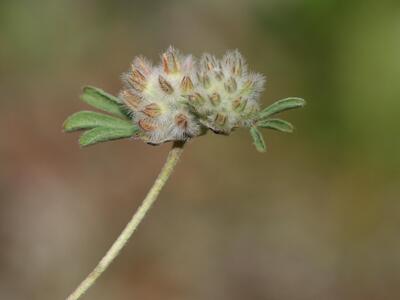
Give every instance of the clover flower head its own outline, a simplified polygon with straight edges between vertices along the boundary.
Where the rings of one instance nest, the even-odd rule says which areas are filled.
[[[195,62],[191,55],[186,56],[181,54],[171,46],[166,52],[161,55],[161,63],[155,67],[146,59],[142,57],[136,57],[131,66],[131,70],[123,75],[123,80],[125,84],[125,88],[120,92],[120,97],[127,107],[132,113],[132,118],[141,130],[139,135],[142,139],[151,144],[159,144],[168,141],[183,140],[200,135],[203,131],[201,124],[197,121],[195,116],[191,114],[186,102],[186,95],[192,92],[194,88],[193,79],[195,72]]]
[[[263,75],[249,71],[245,60],[238,50],[229,51],[220,59],[210,54],[203,54],[197,64],[193,56],[183,54],[170,46],[161,56],[161,63],[154,65],[142,55],[134,58],[129,71],[121,75],[124,85],[117,98],[99,89],[92,87],[85,87],[82,100],[98,109],[108,112],[113,116],[87,111],[78,112],[69,117],[64,124],[65,131],[88,130],[80,137],[80,146],[86,146],[111,140],[134,137],[139,138],[149,144],[156,145],[170,141],[185,141],[204,134],[209,130],[219,134],[229,135],[235,128],[244,127],[249,129],[257,150],[262,152],[267,149],[259,128],[273,129],[283,132],[293,132],[293,126],[287,121],[271,117],[278,113],[291,109],[302,107],[305,103],[304,99],[292,97],[280,100],[261,110],[259,103],[260,95],[264,88],[265,80]]]
[[[131,112],[133,120],[141,130],[139,136],[148,143],[155,144],[176,140],[184,140],[203,134],[207,128],[217,133],[230,134],[234,128],[249,126],[259,110],[258,99],[265,82],[263,75],[248,72],[244,59],[238,51],[228,51],[221,60],[209,54],[203,54],[198,67],[191,55],[183,55],[171,46],[166,52],[161,55],[161,62],[158,66],[154,66],[143,57],[136,57],[131,66],[131,70],[122,76],[126,87],[120,92],[120,97]]]
[[[200,67],[197,73],[198,85],[194,92],[189,99],[194,99],[190,102],[199,117],[199,122],[216,133],[230,134],[232,130],[238,127],[248,127],[255,118],[259,110],[259,106],[258,102],[260,93],[263,89],[265,80],[262,75],[254,73],[249,73],[244,59],[238,50],[233,51],[229,51],[219,60],[215,56],[208,54],[204,54],[200,60]]]

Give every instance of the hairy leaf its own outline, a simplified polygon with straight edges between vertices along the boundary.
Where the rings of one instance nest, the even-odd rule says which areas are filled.
[[[96,108],[123,118],[128,118],[128,115],[126,111],[118,98],[112,95],[107,93],[101,89],[89,86],[85,86],[83,90],[83,94],[81,95],[81,99],[86,103]]]
[[[261,120],[266,118],[272,115],[288,110],[303,107],[306,103],[304,99],[298,98],[290,97],[292,98],[288,98],[280,100],[272,104],[263,110],[259,113],[259,118],[257,119]]]
[[[115,128],[97,127],[88,131],[84,132],[79,139],[79,143],[81,147],[84,147],[96,144],[101,142],[105,142],[120,139],[126,138],[130,138],[138,132],[138,128],[134,126],[130,128]]]
[[[259,152],[265,152],[266,150],[266,145],[263,138],[261,132],[254,126],[250,128],[250,133],[253,139],[254,144],[256,148]]]
[[[289,133],[293,132],[294,128],[292,124],[284,120],[280,119],[267,119],[259,121],[258,121],[256,125],[259,127],[264,128],[266,128]]]
[[[63,126],[65,131],[68,132],[85,129],[91,129],[97,127],[120,128],[130,128],[134,126],[131,122],[100,113],[89,111],[80,111],[68,117]]]

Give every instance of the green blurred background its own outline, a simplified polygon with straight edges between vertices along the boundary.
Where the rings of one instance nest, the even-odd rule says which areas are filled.
[[[151,147],[139,142],[119,141],[79,150],[76,134],[62,134],[61,124],[70,113],[87,107],[77,99],[83,85],[90,84],[116,94],[121,87],[120,74],[127,70],[134,55],[143,54],[157,62],[159,54],[171,44],[184,52],[199,55],[205,51],[221,55],[228,49],[238,48],[247,59],[252,69],[268,76],[267,88],[261,99],[264,105],[288,96],[299,96],[309,101],[306,109],[285,113],[285,117],[296,125],[296,134],[287,136],[269,131],[265,135],[269,148],[267,154],[256,153],[247,131],[238,131],[228,138],[210,134],[190,142],[177,169],[157,203],[128,246],[85,299],[149,299],[153,300],[214,299],[222,300],[315,299],[400,299],[400,83],[400,1],[310,0],[97,1],[91,0],[34,1],[2,0],[0,4],[0,232],[0,299],[63,299],[94,266],[121,230],[143,198],[164,161],[169,145]]]

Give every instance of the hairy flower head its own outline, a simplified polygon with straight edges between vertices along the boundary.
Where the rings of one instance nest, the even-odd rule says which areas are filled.
[[[255,118],[259,109],[259,95],[263,88],[265,81],[263,76],[259,74],[249,72],[246,64],[241,54],[237,51],[228,51],[220,60],[209,54],[204,54],[200,60],[200,66],[197,74],[198,84],[191,96],[194,98],[200,98],[204,101],[188,101],[192,106],[198,115],[200,123],[217,133],[230,134],[233,129],[239,127],[248,127]]]
[[[133,120],[141,130],[140,137],[150,144],[157,144],[174,140],[184,140],[203,134],[207,128],[217,133],[229,134],[234,128],[248,126],[255,117],[259,109],[258,98],[264,84],[264,79],[261,75],[248,72],[246,63],[238,51],[228,51],[220,61],[210,54],[204,54],[201,58],[198,66],[191,55],[183,55],[171,47],[161,55],[161,63],[155,67],[146,59],[142,57],[136,57],[131,66],[131,70],[122,76],[125,86],[121,92],[120,97],[131,112]]]
[[[195,73],[194,60],[190,55],[186,56],[181,54],[171,46],[166,52],[161,55],[161,64],[154,66],[146,59],[142,57],[136,57],[133,61],[130,71],[124,74],[122,78],[125,84],[124,89],[120,92],[120,97],[127,107],[132,113],[132,119],[137,124],[141,131],[139,135],[145,141],[152,144],[159,144],[167,141],[184,140],[200,135],[203,131],[201,124],[197,121],[196,117],[191,113],[187,104],[186,95],[193,90],[193,78]]]
[[[80,145],[86,146],[105,141],[131,137],[139,138],[147,143],[155,145],[170,141],[184,141],[205,134],[208,129],[219,134],[229,135],[237,127],[248,127],[256,148],[260,151],[265,151],[266,147],[259,128],[266,128],[286,132],[293,132],[293,127],[289,122],[271,117],[283,111],[304,106],[305,100],[298,98],[288,98],[280,100],[260,111],[259,99],[265,83],[263,75],[249,71],[243,56],[237,50],[228,52],[220,59],[210,54],[203,54],[198,63],[192,55],[184,55],[170,46],[161,56],[160,62],[155,65],[142,56],[135,57],[128,71],[121,76],[124,84],[118,98],[93,87],[86,87],[81,100],[114,116],[87,111],[79,112],[69,117],[64,124],[65,131],[88,130],[80,137]]]

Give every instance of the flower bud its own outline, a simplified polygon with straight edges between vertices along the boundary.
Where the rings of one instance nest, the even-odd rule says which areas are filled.
[[[181,82],[181,85],[180,85],[182,92],[186,93],[192,91],[194,87],[192,82],[189,76],[184,76]]]
[[[159,75],[159,83],[161,88],[164,92],[168,94],[172,94],[174,90],[171,85],[163,76]]]

